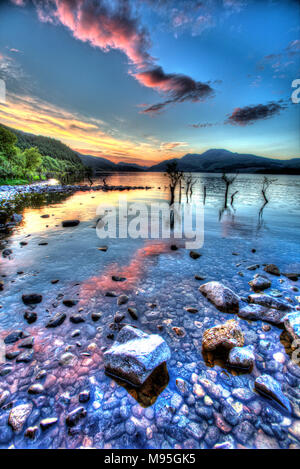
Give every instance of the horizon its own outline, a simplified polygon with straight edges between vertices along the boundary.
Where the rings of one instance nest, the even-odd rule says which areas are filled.
[[[132,163],[148,167],[166,160],[182,157],[190,153],[200,154],[217,147],[234,153],[251,154],[268,158],[286,160],[300,157],[300,145],[298,131],[300,124],[299,107],[291,101],[292,83],[300,74],[299,3],[293,0],[272,4],[267,1],[245,0],[213,0],[205,5],[198,1],[172,0],[154,2],[150,0],[129,0],[126,5],[118,0],[111,2],[101,0],[87,7],[87,2],[57,0],[46,4],[24,0],[8,0],[0,5],[2,24],[0,35],[0,78],[6,82],[7,100],[0,105],[0,122],[21,131],[58,139],[80,154],[104,158],[116,163]]]

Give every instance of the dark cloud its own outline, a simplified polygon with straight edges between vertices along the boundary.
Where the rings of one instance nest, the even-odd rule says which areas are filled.
[[[246,106],[242,108],[236,108],[230,116],[226,122],[235,125],[245,126],[253,123],[259,120],[263,120],[271,117],[278,114],[287,107],[282,101],[278,102],[270,102],[267,104],[262,104],[251,106]]]
[[[207,123],[190,124],[189,127],[196,128],[196,129],[203,128],[208,128],[218,125],[217,123]]]
[[[187,101],[195,102],[203,100],[214,95],[214,91],[208,84],[197,81],[185,75],[179,74],[171,74],[165,73],[162,67],[156,67],[147,71],[134,74],[135,78],[142,84],[163,93],[167,95],[168,99],[160,103],[148,107],[141,112],[146,113],[157,113],[170,104],[177,103],[181,103]]]

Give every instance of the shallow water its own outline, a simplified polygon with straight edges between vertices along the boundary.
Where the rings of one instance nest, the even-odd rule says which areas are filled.
[[[2,338],[16,328],[25,331],[35,338],[33,360],[27,364],[10,361],[1,366],[12,366],[11,372],[0,379],[0,389],[11,392],[0,413],[0,446],[46,448],[90,446],[100,448],[208,448],[228,440],[236,447],[299,447],[300,429],[300,368],[292,363],[288,351],[288,342],[283,331],[272,325],[269,331],[263,331],[261,322],[251,322],[237,318],[244,332],[246,344],[254,344],[256,352],[256,365],[250,374],[232,373],[218,365],[207,366],[201,352],[202,335],[206,329],[235,316],[218,312],[198,291],[201,282],[194,279],[195,274],[202,275],[208,280],[219,280],[245,298],[250,292],[248,283],[265,263],[275,263],[283,272],[300,270],[300,176],[269,176],[273,181],[268,191],[269,203],[259,215],[263,202],[261,191],[263,175],[239,175],[230,189],[230,194],[237,191],[232,208],[223,211],[225,187],[220,175],[196,174],[197,182],[193,189],[192,201],[202,203],[204,184],[207,194],[204,210],[204,242],[199,260],[192,260],[182,241],[133,239],[98,239],[95,227],[98,218],[96,211],[99,204],[116,205],[119,198],[119,192],[78,192],[64,201],[39,208],[25,208],[23,221],[8,240],[8,246],[13,252],[12,257],[0,260],[5,290],[1,294],[0,324]],[[112,342],[110,335],[116,333],[112,325],[117,310],[127,314],[123,322],[133,323],[145,331],[159,333],[170,345],[172,356],[167,366],[169,375],[157,385],[155,379],[139,392],[123,386],[103,373],[102,353]],[[168,201],[167,179],[160,173],[132,173],[112,175],[107,184],[138,185],[151,185],[152,189],[125,192],[128,202]],[[262,373],[270,374],[280,382],[293,407],[293,415],[288,415],[279,405],[253,392],[254,379]],[[10,403],[15,406],[25,402],[33,403],[33,409],[21,433],[16,436],[7,425]],[[297,306],[299,294],[293,288],[300,285],[285,278],[270,276],[272,287],[267,293],[276,294],[277,289]],[[34,308],[39,319],[29,326],[22,316],[26,309],[20,296],[28,291],[43,294],[43,301]],[[64,422],[67,413],[80,405],[87,408],[87,416],[69,432]],[[60,420],[45,432],[39,429],[33,441],[23,435],[26,427],[38,425],[45,417],[56,417]],[[45,391],[39,396],[28,395],[27,390],[41,369],[48,371],[43,381]],[[59,311],[67,313],[68,319],[56,329],[45,329],[49,317]],[[117,299],[105,297],[105,292],[114,290],[117,294],[126,293],[130,299],[127,305],[117,307]],[[67,346],[75,356],[73,363],[65,368],[58,363]],[[74,218],[82,221],[78,227],[65,229],[61,227],[61,220]],[[78,404],[78,393],[88,388],[92,394],[88,403]],[[183,397],[175,384],[178,377],[187,381],[188,393]],[[79,310],[86,322],[72,324],[68,318]],[[128,305],[139,311],[139,321],[132,320],[127,312]],[[69,309],[63,305],[62,298],[78,299],[77,305]],[[125,282],[112,282],[111,275],[125,276]],[[90,315],[94,312],[102,312],[100,320],[94,323]],[[172,327],[184,328],[184,336],[177,336]],[[253,263],[261,266],[255,272],[246,269]],[[186,307],[198,308],[197,314],[186,312]],[[81,336],[74,338],[70,335],[78,328]],[[180,248],[173,252],[169,245],[176,243]],[[97,249],[103,245],[109,246],[106,253]],[[6,349],[17,349],[19,343]],[[47,213],[50,218],[40,218]]]

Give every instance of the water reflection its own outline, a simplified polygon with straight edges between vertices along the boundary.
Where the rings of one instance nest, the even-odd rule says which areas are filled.
[[[166,363],[165,362],[156,368],[143,384],[143,385],[139,387],[135,387],[125,381],[119,379],[113,376],[112,377],[116,382],[119,385],[125,388],[130,395],[144,408],[151,406],[155,403],[157,399],[167,386],[169,382],[169,375]]]

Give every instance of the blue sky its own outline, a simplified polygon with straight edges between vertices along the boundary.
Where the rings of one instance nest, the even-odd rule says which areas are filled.
[[[18,129],[58,138],[79,151],[109,158],[115,161],[130,161],[148,164],[192,152],[200,153],[210,148],[225,148],[229,150],[278,158],[300,157],[300,106],[291,102],[292,81],[300,77],[300,31],[299,24],[300,6],[298,1],[210,0],[203,2],[196,0],[96,0],[92,1],[66,0],[33,1],[15,0],[0,3],[0,76],[7,84],[7,103],[0,106],[0,121]]]

